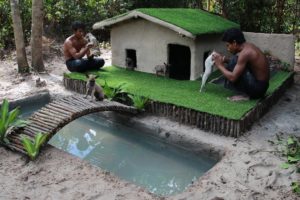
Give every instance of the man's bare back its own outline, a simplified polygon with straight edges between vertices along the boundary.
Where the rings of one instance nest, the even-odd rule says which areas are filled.
[[[254,45],[250,43],[246,42],[243,44],[243,48],[239,54],[239,58],[237,59],[245,59],[246,63],[246,67],[249,67],[256,78],[256,79],[261,81],[265,81],[269,80],[269,69],[268,62],[262,51]]]

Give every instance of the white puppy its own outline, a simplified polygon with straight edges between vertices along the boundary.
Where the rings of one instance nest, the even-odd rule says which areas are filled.
[[[213,59],[213,55],[214,55],[217,53],[214,51],[206,58],[205,63],[205,71],[202,77],[202,82],[200,90],[201,93],[203,89],[203,87],[204,87],[209,76],[212,72],[214,63]]]

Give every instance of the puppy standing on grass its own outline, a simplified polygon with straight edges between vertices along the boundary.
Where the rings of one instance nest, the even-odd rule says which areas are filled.
[[[98,76],[91,74],[90,75],[86,74],[87,79],[88,78],[86,86],[86,94],[85,98],[87,98],[88,95],[91,95],[91,101],[94,101],[94,97],[97,99],[95,100],[102,101],[104,99],[104,95],[102,87],[96,83],[96,78],[98,78]]]

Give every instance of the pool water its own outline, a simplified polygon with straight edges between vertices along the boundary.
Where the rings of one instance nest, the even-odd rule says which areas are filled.
[[[35,102],[26,104],[26,106],[19,106],[20,112],[20,113],[19,117],[21,118],[25,118],[25,119],[30,117],[34,112],[38,110],[44,106],[45,106],[46,103],[42,101],[43,102]]]
[[[121,123],[111,121],[98,114],[91,114],[80,118],[68,124],[55,135],[48,143],[69,153],[79,157],[101,168],[110,172],[123,179],[141,186],[147,189],[151,192],[162,196],[166,196],[180,193],[212,167],[217,161],[217,159],[212,158],[207,155],[197,155],[173,145],[166,143],[139,130],[136,130]]]

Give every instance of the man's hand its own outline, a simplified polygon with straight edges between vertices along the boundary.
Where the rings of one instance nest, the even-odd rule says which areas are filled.
[[[91,48],[94,46],[92,42],[88,42],[90,43],[87,43],[86,47]]]
[[[88,56],[88,60],[92,60],[94,58],[94,54],[90,54],[92,55]]]
[[[224,56],[223,56],[220,54],[215,52],[215,54],[213,54],[212,58],[215,63],[215,64],[218,68],[219,66],[224,64]]]

